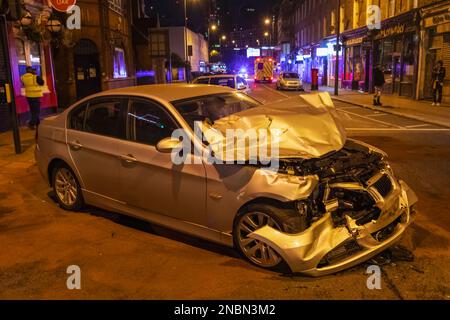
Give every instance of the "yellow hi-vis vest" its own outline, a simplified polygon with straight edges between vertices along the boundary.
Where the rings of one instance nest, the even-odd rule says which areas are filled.
[[[21,78],[25,88],[25,96],[28,98],[36,98],[43,97],[42,87],[37,83],[37,75],[36,75],[29,73],[25,73]]]

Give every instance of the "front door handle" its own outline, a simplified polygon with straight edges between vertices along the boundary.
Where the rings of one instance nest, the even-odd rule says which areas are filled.
[[[137,159],[133,157],[135,156],[129,155],[121,155],[119,158],[123,161],[124,161],[129,164],[137,162]]]
[[[78,142],[80,141],[72,141],[74,142],[69,142],[69,146],[74,150],[79,150],[84,146]]]

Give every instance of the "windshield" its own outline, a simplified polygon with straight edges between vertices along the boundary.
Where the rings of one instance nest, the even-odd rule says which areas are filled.
[[[284,73],[283,77],[286,78],[294,79],[298,79],[299,78],[298,74],[294,73]]]
[[[193,129],[196,121],[206,121],[213,123],[218,120],[242,111],[259,106],[259,102],[242,93],[225,93],[222,94],[200,97],[178,101],[172,103],[177,110],[191,127]]]

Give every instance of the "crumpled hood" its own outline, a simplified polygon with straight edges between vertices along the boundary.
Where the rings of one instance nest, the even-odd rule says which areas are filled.
[[[307,159],[320,157],[330,152],[339,150],[344,146],[346,139],[345,129],[339,121],[335,107],[328,92],[318,94],[302,95],[243,111],[217,121],[205,133],[205,137],[208,141],[212,150],[225,161],[229,160],[246,161],[250,160],[248,149],[249,145],[254,148],[256,143],[258,148],[267,148],[270,157],[270,142],[275,138],[279,147],[278,158],[300,158]],[[279,130],[275,137],[271,135],[272,139],[257,139],[240,146],[232,140],[224,138],[228,129],[235,130],[240,129],[245,132],[250,129],[256,130],[263,129],[274,129]],[[250,137],[251,133],[245,133],[246,137]],[[235,159],[229,159],[231,154]],[[221,152],[222,147],[225,151]]]

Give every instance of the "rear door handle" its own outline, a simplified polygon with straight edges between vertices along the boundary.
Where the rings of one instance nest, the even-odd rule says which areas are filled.
[[[126,161],[125,162],[130,164],[133,163],[137,162],[137,160],[134,156],[130,155],[122,155],[119,157],[122,161]]]
[[[73,142],[69,142],[69,146],[74,150],[79,150],[84,146],[78,142],[80,141],[75,141]]]

